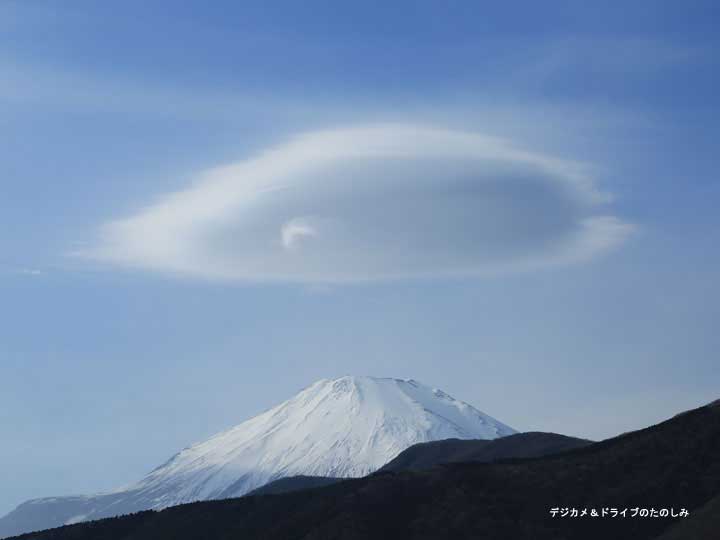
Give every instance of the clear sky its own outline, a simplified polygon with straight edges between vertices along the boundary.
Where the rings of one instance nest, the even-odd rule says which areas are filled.
[[[134,481],[178,450],[284,400],[316,379],[351,374],[414,378],[443,389],[519,430],[547,430],[598,439],[641,427],[719,397],[720,183],[718,178],[720,18],[718,2],[405,2],[216,2],[3,0],[0,8],[0,514],[31,497],[96,492]]]

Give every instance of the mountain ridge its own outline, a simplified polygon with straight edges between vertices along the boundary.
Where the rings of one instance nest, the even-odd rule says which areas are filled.
[[[159,538],[227,540],[241,536],[246,540],[329,540],[366,540],[403,538],[410,540],[468,540],[478,538],[525,540],[636,540],[685,539],[689,530],[695,540],[715,540],[717,498],[720,494],[720,407],[701,407],[655,425],[560,454],[540,458],[518,459],[494,463],[467,463],[447,464],[423,471],[384,472],[303,491],[197,503],[86,524],[80,524],[23,536],[23,540],[147,540]],[[628,508],[687,508],[691,514],[687,521],[680,519],[607,518],[561,519],[550,516],[551,507]]]
[[[593,441],[554,433],[540,432],[522,432],[491,440],[448,439],[419,443],[408,448],[378,470],[378,472],[409,470],[421,470],[447,463],[470,462],[488,462],[498,460],[541,457],[591,445]]]
[[[288,400],[206,440],[186,447],[137,482],[113,491],[90,496],[52,497],[25,502],[0,520],[0,537],[74,522],[107,517],[150,509],[160,509],[188,502],[241,496],[270,482],[287,476],[360,477],[375,471],[412,444],[446,438],[470,438],[491,439],[515,433],[512,428],[442,391],[409,379],[345,376],[334,379],[322,379],[305,388]]]

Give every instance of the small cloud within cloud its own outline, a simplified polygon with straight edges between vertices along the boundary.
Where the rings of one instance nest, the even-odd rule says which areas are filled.
[[[303,240],[317,235],[317,231],[306,221],[308,220],[301,218],[297,218],[291,220],[283,225],[281,229],[281,235],[283,246],[288,250],[298,250]]]
[[[471,276],[587,260],[614,248],[625,240],[634,227],[603,210],[611,196],[598,190],[580,165],[519,148],[511,142],[479,134],[414,126],[389,124],[308,132],[244,161],[202,172],[188,189],[171,194],[131,216],[102,224],[96,245],[77,253],[83,257],[128,267],[214,279],[328,283],[429,276]]]

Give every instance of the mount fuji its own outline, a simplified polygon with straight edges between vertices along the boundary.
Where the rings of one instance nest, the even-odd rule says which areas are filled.
[[[292,398],[263,413],[209,439],[184,449],[138,482],[111,492],[93,495],[44,498],[25,502],[0,520],[0,538],[25,532],[150,509],[159,509],[192,501],[238,497],[279,478],[301,475],[335,477],[361,477],[377,470],[413,444],[444,439],[492,439],[516,433],[513,429],[469,405],[444,393],[413,380],[347,376],[335,379],[323,379],[306,388]]]

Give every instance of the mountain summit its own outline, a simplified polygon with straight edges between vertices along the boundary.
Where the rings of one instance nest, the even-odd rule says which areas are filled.
[[[513,429],[448,394],[412,380],[346,376],[336,379],[323,379],[306,388],[288,401],[207,440],[184,449],[137,483],[113,492],[86,497],[65,497],[28,501],[0,520],[0,536],[148,509],[158,509],[191,501],[237,497],[276,479],[299,475],[338,477],[360,477],[375,471],[413,444],[444,439],[493,439],[515,433]]]

